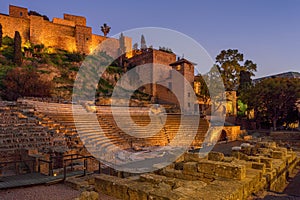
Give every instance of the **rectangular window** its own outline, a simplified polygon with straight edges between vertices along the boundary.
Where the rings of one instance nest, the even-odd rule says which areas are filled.
[[[23,14],[24,13],[20,12],[20,16],[23,16]]]

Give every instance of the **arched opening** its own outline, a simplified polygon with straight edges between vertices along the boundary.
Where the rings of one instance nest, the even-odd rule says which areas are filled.
[[[221,134],[218,141],[226,141],[227,139],[227,134],[225,130],[222,130]]]

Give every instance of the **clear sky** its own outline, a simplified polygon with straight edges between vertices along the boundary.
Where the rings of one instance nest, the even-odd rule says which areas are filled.
[[[228,0],[224,1],[220,0],[169,1],[159,0],[143,1],[139,0],[121,1],[109,0],[105,1],[99,0],[55,0],[45,1],[23,0],[0,0],[0,13],[8,13],[8,4],[26,7],[30,10],[33,10],[48,16],[51,21],[53,17],[63,17],[63,13],[68,13],[85,16],[87,19],[87,24],[93,28],[93,32],[97,34],[101,34],[100,27],[103,23],[107,23],[112,27],[110,36],[129,29],[141,27],[160,27],[172,29],[183,33],[193,38],[203,46],[214,59],[222,49],[235,48],[244,54],[246,59],[252,59],[258,66],[258,71],[256,74],[256,78],[267,75],[289,71],[296,71],[300,72],[300,1],[296,0]]]

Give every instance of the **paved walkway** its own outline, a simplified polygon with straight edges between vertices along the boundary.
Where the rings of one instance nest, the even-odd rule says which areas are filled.
[[[214,147],[212,150],[213,151],[225,153],[223,154],[227,156],[231,155],[232,147],[236,146],[240,146],[240,145],[245,142],[242,141],[233,141],[231,142],[227,142],[229,143],[223,142],[218,142]]]
[[[4,189],[20,187],[36,185],[43,184],[45,184],[53,182],[58,182],[63,180],[63,176],[62,174],[57,176],[48,176],[38,173],[29,173],[31,174],[16,175],[14,176],[0,177],[0,189]],[[75,171],[73,172],[69,173],[68,172],[67,177],[83,175],[83,171]]]

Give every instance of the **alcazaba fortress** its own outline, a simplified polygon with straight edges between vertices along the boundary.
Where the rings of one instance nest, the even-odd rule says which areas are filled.
[[[92,28],[86,25],[86,18],[81,16],[77,16],[68,14],[64,14],[64,18],[53,18],[52,22],[45,19],[42,16],[30,15],[27,8],[19,7],[11,5],[9,7],[9,13],[8,15],[0,13],[0,22],[3,27],[3,34],[13,38],[15,33],[15,31],[19,31],[22,38],[23,43],[29,41],[35,44],[43,44],[47,47],[53,47],[53,48],[66,50],[70,52],[78,52],[87,54],[93,51],[106,37],[98,35],[92,33]],[[131,50],[131,38],[125,37],[125,42],[126,50],[129,51]],[[117,38],[115,44],[117,50],[119,43]]]

